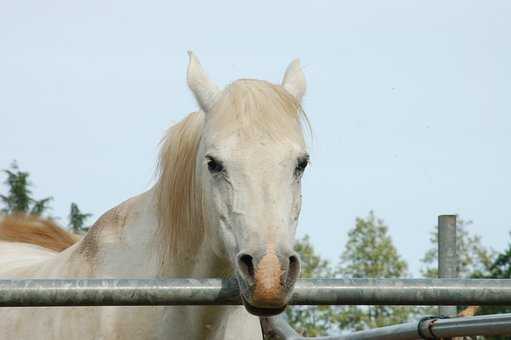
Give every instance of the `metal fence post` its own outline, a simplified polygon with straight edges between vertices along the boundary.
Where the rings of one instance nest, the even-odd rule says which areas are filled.
[[[439,278],[457,278],[458,275],[457,270],[457,264],[458,260],[456,252],[456,215],[440,215],[438,218],[438,274]],[[439,306],[439,311],[440,315],[453,316],[457,314],[457,306]]]

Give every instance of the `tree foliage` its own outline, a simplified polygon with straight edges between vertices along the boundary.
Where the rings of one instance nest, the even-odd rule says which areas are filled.
[[[286,311],[289,323],[301,334],[305,336],[319,336],[328,334],[329,329],[333,327],[335,320],[332,308],[329,306],[295,306],[287,308]],[[301,278],[326,278],[332,276],[332,270],[329,262],[321,258],[314,249],[309,237],[306,235],[296,243],[295,249],[301,257]]]
[[[338,271],[342,276],[356,278],[372,277],[389,278],[407,276],[407,264],[405,260],[401,258],[388,233],[388,228],[381,219],[377,219],[372,210],[366,218],[357,218],[355,227],[348,232],[348,240],[341,256]]]
[[[367,218],[357,218],[355,227],[348,232],[348,238],[345,248],[342,253],[338,267],[338,274],[343,277],[360,278],[395,278],[408,276],[407,263],[399,254],[388,233],[388,229],[383,220],[377,218],[371,210]],[[407,321],[414,312],[414,307],[392,306],[348,306],[339,310],[337,317],[338,327],[342,330],[358,330],[383,326]]]
[[[408,276],[407,263],[399,254],[388,233],[388,227],[371,212],[366,218],[357,218],[354,228],[348,232],[348,239],[339,261],[334,271],[330,263],[319,256],[307,236],[299,241],[295,249],[300,254],[302,261],[302,278],[340,277],[363,278],[369,277],[378,278],[385,278],[404,277]],[[407,321],[416,314],[416,309],[412,307],[394,306],[351,306],[335,307],[325,306],[315,307],[289,307],[287,313],[290,324],[302,334],[308,336],[318,336],[328,334],[340,329],[341,331],[356,330],[378,327]]]
[[[6,195],[0,194],[0,202],[3,206],[0,211],[5,214],[21,214],[41,216],[46,213],[51,209],[49,205],[53,198],[49,197],[38,200],[33,198],[31,189],[32,185],[29,179],[30,173],[20,170],[16,162],[13,162],[9,169],[1,170],[6,176],[4,183],[7,187],[7,191]],[[71,203],[69,217],[69,225],[75,233],[82,233],[86,231],[85,224],[86,219],[93,215],[81,211],[76,203]]]
[[[511,279],[511,241],[507,248],[503,252],[498,254],[493,262],[489,267],[488,272],[484,275],[479,275],[479,272],[473,277],[480,278],[507,279]],[[507,313],[511,313],[511,306],[482,306],[479,314],[488,314]],[[490,337],[487,339],[506,339],[503,337]]]
[[[49,204],[53,198],[49,197],[39,200],[33,199],[31,190],[32,184],[29,180],[29,173],[20,170],[16,162],[12,162],[10,169],[6,169],[2,171],[7,177],[4,183],[8,188],[8,191],[6,195],[0,194],[0,200],[3,205],[1,211],[5,214],[29,214],[39,216],[46,212],[50,209]]]
[[[489,274],[488,276],[492,278],[511,278],[511,242],[508,246],[508,248],[498,255],[490,267]],[[511,237],[511,232],[510,235]]]
[[[85,220],[92,216],[92,214],[88,213],[82,213],[77,204],[73,202],[70,207],[70,212],[68,217],[69,219],[69,225],[72,229],[74,233],[78,234],[82,234],[88,230],[89,229],[85,227]]]

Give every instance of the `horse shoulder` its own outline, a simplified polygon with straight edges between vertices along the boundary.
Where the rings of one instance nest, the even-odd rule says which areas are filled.
[[[139,221],[147,211],[146,207],[148,199],[147,193],[135,196],[125,201],[104,213],[93,225],[78,246],[79,253],[84,256],[87,261],[95,261],[101,251],[107,248],[111,248],[127,242],[126,240],[129,236],[130,231],[128,229]]]

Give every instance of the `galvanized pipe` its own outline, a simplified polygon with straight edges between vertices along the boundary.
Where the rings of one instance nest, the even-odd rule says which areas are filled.
[[[511,314],[498,314],[494,315],[488,315],[446,319],[432,319],[421,322],[414,322],[373,329],[354,333],[337,337],[330,337],[329,340],[395,340],[412,340],[424,338],[429,339],[437,339],[450,337],[467,336],[483,336],[506,335],[511,335]],[[308,339],[294,337],[293,340]]]
[[[470,317],[443,319],[434,318],[426,320],[401,324],[366,330],[344,335],[309,338],[301,336],[289,326],[282,316],[278,316],[269,318],[263,318],[262,323],[266,338],[271,340],[271,336],[284,340],[305,340],[309,339],[324,340],[413,340],[422,338],[435,339],[439,338],[463,336],[475,336],[482,335],[486,336],[503,335],[511,335],[511,314],[496,314]]]
[[[238,285],[234,279],[25,279],[7,280],[0,280],[0,307],[13,306],[54,306],[149,305],[233,305],[240,304]],[[473,305],[511,305],[511,280],[501,279],[309,279],[297,281],[290,303],[294,305]]]
[[[430,320],[428,324],[423,325],[424,328],[430,327],[431,330],[434,336],[439,337],[470,336],[483,335],[487,336],[502,335],[511,335],[511,314],[497,314],[493,315],[483,315],[479,316],[458,318]]]
[[[235,305],[240,303],[237,283],[233,280],[209,279],[120,279],[94,279],[32,279],[0,280],[0,306],[116,306],[155,305]]]
[[[438,218],[438,278],[457,278],[458,275],[457,270],[458,260],[456,252],[457,248],[456,241],[456,215],[440,215]],[[457,310],[456,306],[439,306],[439,311],[440,315],[453,316],[457,315]]]

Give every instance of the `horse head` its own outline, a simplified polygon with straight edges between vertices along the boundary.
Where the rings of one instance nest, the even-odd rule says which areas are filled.
[[[196,164],[197,184],[202,192],[202,203],[205,216],[205,233],[215,254],[228,259],[233,268],[240,287],[242,301],[249,312],[259,315],[267,315],[279,313],[285,308],[300,270],[300,259],[293,249],[298,218],[301,206],[301,179],[308,162],[302,127],[303,114],[300,103],[305,91],[305,78],[297,60],[291,63],[286,72],[281,85],[275,85],[265,81],[245,79],[239,80],[222,90],[209,79],[195,56],[190,51],[190,61],[187,77],[189,86],[205,116],[202,134],[198,146]]]

